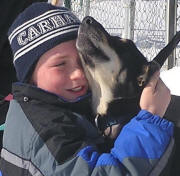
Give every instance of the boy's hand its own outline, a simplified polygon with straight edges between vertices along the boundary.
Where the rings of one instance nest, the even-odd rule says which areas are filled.
[[[163,117],[170,102],[171,97],[170,92],[170,91],[159,77],[160,73],[158,70],[157,72],[155,72],[151,79],[144,89],[141,95],[140,104],[141,109],[147,110],[148,111],[155,115],[157,115],[161,117]]]

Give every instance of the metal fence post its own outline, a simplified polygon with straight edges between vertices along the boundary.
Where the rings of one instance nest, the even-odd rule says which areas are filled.
[[[85,9],[84,7],[84,16],[88,16],[90,13],[90,0],[85,0],[84,5]]]
[[[123,37],[129,39],[133,40],[134,38],[134,28],[135,12],[135,0],[124,0],[123,2],[125,11],[124,22],[124,28]]]
[[[166,17],[166,26],[167,30],[166,35],[166,43],[167,43],[172,39],[176,32],[176,24],[177,8],[177,0],[167,0]],[[168,69],[173,68],[171,67],[175,66],[175,55],[176,57],[175,49],[170,56],[168,58]]]
[[[82,9],[83,5],[83,0],[80,0],[80,6]]]
[[[70,10],[71,8],[71,0],[64,0],[65,7],[69,8]]]

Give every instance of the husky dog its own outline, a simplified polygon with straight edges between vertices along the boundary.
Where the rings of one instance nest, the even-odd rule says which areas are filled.
[[[95,114],[98,114],[101,120],[109,118],[111,124],[117,123],[122,125],[128,122],[139,110],[139,100],[142,90],[149,80],[151,76],[156,70],[160,69],[166,60],[173,50],[177,45],[180,40],[180,31],[176,34],[168,45],[160,51],[156,57],[149,63],[147,60],[131,40],[125,39],[115,36],[111,36],[104,28],[104,27],[93,18],[87,15],[83,20],[80,26],[76,45],[82,62],[83,67],[89,83],[90,87],[92,91],[92,104]],[[101,123],[106,126],[101,130],[104,130],[108,125],[103,122]],[[166,117],[170,120],[171,120],[171,117]]]

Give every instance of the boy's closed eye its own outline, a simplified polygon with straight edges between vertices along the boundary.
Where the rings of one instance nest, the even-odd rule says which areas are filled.
[[[58,63],[53,66],[55,67],[63,66],[67,63],[65,61]]]
[[[50,59],[49,62],[49,66],[52,67],[61,67],[66,65],[67,63],[67,59],[63,57],[64,58],[60,57],[54,57]]]

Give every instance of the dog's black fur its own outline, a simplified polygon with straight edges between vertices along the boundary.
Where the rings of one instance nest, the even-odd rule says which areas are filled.
[[[110,35],[106,31],[101,24],[91,17],[87,17],[83,20],[79,30],[78,38],[76,44],[79,52],[84,69],[92,91],[93,97],[93,106],[94,112],[101,115],[101,116],[105,115],[110,114],[114,116],[124,115],[128,113],[135,115],[139,109],[138,104],[140,95],[144,87],[149,80],[151,76],[158,68],[159,70],[173,50],[177,45],[180,40],[180,32],[178,32],[167,46],[161,50],[157,56],[150,62],[148,62],[141,52],[138,50],[133,41]],[[179,119],[172,119],[177,124],[179,124]],[[166,117],[170,120],[171,120],[171,117]]]
[[[169,56],[180,40],[180,31],[176,34],[168,45],[160,51],[158,55],[149,63],[132,41],[108,34],[101,24],[91,17],[85,17],[80,26],[76,45],[79,52],[84,69],[92,91],[92,103],[95,114],[99,114],[101,119],[106,119],[106,123],[101,123],[105,126],[100,129],[103,130],[108,126],[108,118],[110,117],[111,124],[118,122],[117,128],[115,128],[115,133],[110,137],[114,138],[117,134],[116,132],[120,130],[122,126],[130,120],[140,110],[139,105],[139,98],[144,87],[148,82],[154,72],[161,68],[168,56]],[[179,139],[180,119],[179,115],[180,113],[180,108],[176,107],[176,102],[180,104],[180,98],[173,96],[169,107],[165,115],[167,119],[174,122],[178,132],[176,132],[176,140]],[[179,163],[180,153],[176,149],[176,157],[173,162]],[[180,174],[179,168],[177,166],[178,174]],[[173,175],[175,175],[174,171]]]

